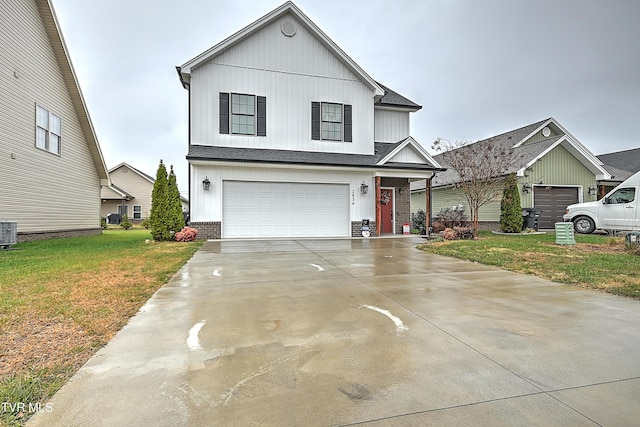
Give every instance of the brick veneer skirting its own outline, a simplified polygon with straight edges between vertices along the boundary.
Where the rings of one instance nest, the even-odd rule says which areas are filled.
[[[102,228],[97,228],[70,230],[52,230],[33,232],[17,232],[17,243],[39,240],[54,238],[81,237],[85,236],[98,235],[102,233]]]
[[[197,240],[217,239],[221,239],[221,222],[200,222],[190,221],[189,226],[198,230]]]
[[[352,221],[351,224],[351,237],[362,237],[362,221]],[[376,225],[375,221],[370,221],[370,237],[376,237]]]

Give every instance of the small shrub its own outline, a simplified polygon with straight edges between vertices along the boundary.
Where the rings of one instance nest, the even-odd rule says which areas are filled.
[[[132,224],[127,215],[124,215],[120,224],[120,227],[126,230],[127,230],[131,229],[133,225]]]
[[[176,233],[175,234],[175,240],[179,242],[190,242],[195,240],[197,236],[198,232],[198,230],[197,229],[186,226],[182,229],[182,230]]]
[[[441,233],[443,238],[446,240],[459,240],[463,239],[465,240],[469,240],[474,238],[474,232],[472,228],[468,227],[455,227],[451,228],[445,228],[443,232]]]
[[[147,230],[150,229],[150,221],[148,217],[147,217],[140,222],[140,226]]]
[[[426,214],[424,210],[420,209],[413,215],[412,222],[412,228],[417,231],[415,231],[415,234],[424,234],[424,233],[426,229]]]
[[[434,222],[434,232],[436,223],[441,223],[442,230],[447,228],[460,227],[469,227],[469,220],[468,216],[464,213],[464,209],[443,208],[436,216]]]
[[[107,221],[106,218],[102,217],[100,219],[100,223],[102,230],[106,230],[108,227]]]

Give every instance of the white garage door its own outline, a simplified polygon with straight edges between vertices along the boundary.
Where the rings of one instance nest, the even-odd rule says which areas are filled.
[[[319,237],[350,236],[349,195],[349,186],[345,184],[325,184],[223,181],[223,225],[222,238],[259,237]]]

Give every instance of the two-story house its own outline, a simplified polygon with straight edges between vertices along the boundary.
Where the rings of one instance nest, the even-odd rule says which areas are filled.
[[[292,2],[288,2],[177,68],[181,83],[189,92],[189,191],[191,226],[198,228],[202,238],[303,237],[346,237],[363,235],[362,222],[368,219],[371,235],[403,233],[403,224],[410,222],[410,181],[429,180],[440,166],[410,135],[410,114],[419,110],[420,106],[374,80],[322,31]]]
[[[98,141],[52,6],[49,0],[0,1],[0,220],[16,222],[19,241],[58,236],[74,236],[100,233],[100,186],[109,184],[108,174]]]

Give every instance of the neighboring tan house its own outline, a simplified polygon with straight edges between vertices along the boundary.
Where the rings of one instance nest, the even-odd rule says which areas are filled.
[[[561,222],[566,206],[579,202],[596,200],[598,181],[610,179],[610,175],[604,167],[601,161],[572,135],[553,117],[545,120],[468,145],[462,149],[473,150],[476,144],[493,143],[507,149],[512,149],[516,162],[507,173],[516,173],[523,208],[538,208],[542,210],[539,220],[539,228],[554,228],[555,222]],[[470,213],[466,199],[455,185],[459,180],[458,174],[452,168],[437,174],[432,180],[432,216],[437,215],[442,208],[462,207],[469,217]],[[481,228],[498,230],[500,220],[500,200],[495,200],[480,208],[479,217]],[[412,213],[417,212],[425,203],[425,189],[421,182],[412,183]],[[442,153],[433,158],[446,168]]]
[[[301,237],[340,237],[363,236],[363,220],[369,220],[370,235],[403,233],[403,224],[410,222],[410,180],[428,180],[440,166],[410,135],[410,114],[419,110],[420,106],[375,81],[290,1],[177,68],[181,83],[189,92],[189,191],[191,226],[199,229],[202,238]]]
[[[602,180],[598,182],[598,199],[604,197],[608,192],[634,174],[640,171],[640,147],[632,149],[598,155],[598,159],[602,162],[612,177],[608,180]]]
[[[51,3],[46,0],[0,1],[0,220],[17,222],[18,241],[61,236],[74,236],[100,233],[100,187],[109,184],[107,171],[94,129]]]
[[[152,203],[152,195],[155,178],[124,162],[109,170],[111,185],[103,187],[101,191],[102,206],[101,211],[101,216],[107,218],[111,214],[119,214],[110,218],[118,218],[114,223],[119,223],[119,219],[126,214],[130,220],[135,223],[139,222],[149,217]],[[187,209],[187,200],[181,197],[181,201],[183,206],[183,211]]]

